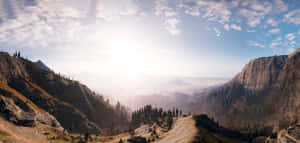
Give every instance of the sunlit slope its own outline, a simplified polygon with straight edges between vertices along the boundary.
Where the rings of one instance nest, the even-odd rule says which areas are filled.
[[[120,116],[110,104],[105,102],[102,96],[98,96],[87,87],[81,84],[77,81],[71,80],[67,78],[50,71],[40,69],[37,64],[34,63],[21,57],[14,57],[10,56],[6,53],[0,53],[0,79],[3,86],[17,92],[19,96],[28,99],[28,104],[37,105],[33,107],[37,107],[53,115],[62,126],[63,127],[71,132],[78,132],[83,133],[87,132],[94,133],[98,133],[104,128],[109,128],[113,123],[115,128],[123,129],[126,126],[127,118],[123,116]],[[4,94],[4,90],[0,94]]]

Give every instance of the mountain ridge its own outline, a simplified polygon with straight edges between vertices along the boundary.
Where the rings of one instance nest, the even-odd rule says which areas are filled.
[[[300,104],[300,49],[289,55],[275,56],[259,58],[252,60],[247,64],[245,66],[240,73],[236,75],[233,79],[222,86],[216,89],[203,93],[201,97],[198,97],[196,104],[190,105],[189,108],[196,113],[205,113],[214,118],[221,124],[225,126],[247,132],[252,132],[256,129],[264,130],[265,129],[269,129],[268,133],[275,131],[286,121],[288,125],[297,122],[300,118],[299,114]]]
[[[6,93],[11,89],[17,92],[25,98],[25,100],[40,108],[53,117],[62,127],[71,132],[84,133],[88,132],[98,134],[98,133],[113,134],[102,131],[106,128],[110,128],[111,124],[120,131],[127,129],[127,117],[121,116],[120,112],[127,112],[117,110],[111,105],[105,101],[103,97],[90,90],[88,87],[76,81],[64,77],[51,71],[42,69],[35,63],[21,57],[11,57],[8,53],[0,52],[0,80],[5,90],[0,90],[0,96],[6,100],[9,99]],[[37,120],[35,118],[30,120],[33,126]],[[8,112],[14,113],[12,109]],[[11,103],[12,107],[18,107],[12,104]],[[17,103],[17,100],[13,101]],[[34,109],[32,112],[36,112]]]

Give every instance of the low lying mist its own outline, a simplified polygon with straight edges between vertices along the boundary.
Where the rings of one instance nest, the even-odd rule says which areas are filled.
[[[124,105],[133,110],[148,104],[161,107],[168,109],[175,107],[181,107],[192,102],[195,96],[206,90],[217,87],[223,84],[231,78],[201,77],[186,77],[146,76],[96,76],[98,75],[90,76],[78,76],[82,81],[91,87],[96,91],[104,96],[110,100],[110,102],[114,104],[119,101]]]

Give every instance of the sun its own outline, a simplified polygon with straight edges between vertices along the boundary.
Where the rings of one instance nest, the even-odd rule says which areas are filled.
[[[137,42],[126,39],[117,39],[110,41],[108,46],[107,48],[107,52],[109,59],[110,64],[114,71],[119,72],[126,74],[137,74],[141,73],[145,70],[145,66],[143,63],[143,55],[145,54],[143,51],[143,46],[138,43]]]
[[[97,29],[93,38],[97,39],[95,44],[97,48],[95,48],[98,54],[105,57],[99,57],[96,63],[103,63],[104,66],[97,68],[97,71],[104,72],[109,75],[116,75],[120,76],[124,75],[126,76],[130,75],[130,77],[135,76],[152,75],[160,72],[162,65],[164,57],[169,55],[162,54],[163,53],[161,49],[160,51],[161,43],[160,38],[158,43],[155,36],[151,33],[144,31],[146,29],[138,29],[141,26],[121,24],[116,25],[107,25],[107,27],[101,27],[101,30]]]

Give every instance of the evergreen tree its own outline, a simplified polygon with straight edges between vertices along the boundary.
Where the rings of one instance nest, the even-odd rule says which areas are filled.
[[[84,138],[85,142],[88,143],[90,137],[90,133],[88,131],[86,134],[85,132]]]
[[[125,142],[121,139],[120,138],[119,143],[123,143]]]

